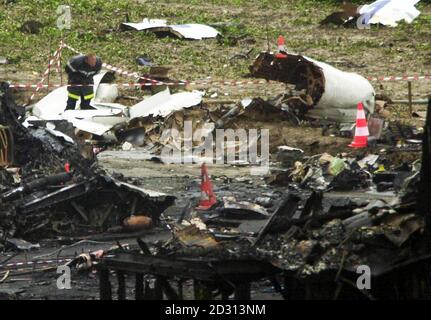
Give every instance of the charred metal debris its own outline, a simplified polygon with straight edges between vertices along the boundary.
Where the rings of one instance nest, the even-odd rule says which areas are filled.
[[[144,189],[115,177],[109,175],[98,167],[96,161],[82,157],[79,145],[67,143],[62,139],[50,133],[46,126],[34,125],[26,129],[19,120],[24,108],[16,105],[5,83],[2,82],[0,91],[1,105],[1,129],[0,134],[2,160],[10,165],[6,170],[3,166],[0,170],[0,246],[4,246],[8,238],[21,238],[37,241],[41,239],[72,235],[89,235],[106,231],[121,232],[124,227],[123,220],[132,216],[147,216],[156,226],[159,222],[159,216],[173,201],[173,197]]]
[[[296,184],[292,182],[282,193],[270,215],[260,207],[248,204],[234,205],[227,198],[205,211],[199,211],[186,207],[178,220],[169,220],[172,237],[167,242],[150,245],[139,239],[134,249],[104,257],[98,261],[100,280],[100,298],[105,299],[126,299],[125,275],[134,275],[136,299],[183,299],[183,284],[189,280],[193,280],[194,299],[248,299],[252,298],[252,283],[266,279],[284,299],[415,299],[427,297],[430,293],[428,288],[431,256],[429,215],[430,161],[430,141],[425,137],[422,146],[422,166],[417,162],[408,170],[397,170],[392,172],[368,174],[363,185],[349,186],[350,178],[345,177],[347,183],[338,189],[321,187],[317,184]],[[366,170],[355,160],[343,160],[344,166],[340,172],[337,168],[339,161],[327,155],[322,155],[319,164],[312,164],[314,168],[327,165],[335,176],[351,170]],[[370,268],[371,288],[362,288],[357,285],[357,280],[363,268]],[[385,181],[390,184],[392,192],[380,192],[369,185]],[[115,271],[118,282],[118,290],[114,293],[110,279],[111,271]],[[376,164],[377,159],[368,158],[361,162],[369,171]],[[424,133],[429,133],[431,122],[431,99]],[[397,177],[401,180],[399,187],[395,181]]]
[[[182,209],[177,220],[162,213],[174,203],[172,197],[145,189],[103,171],[95,162],[93,150],[112,144],[121,144],[124,151],[140,146],[153,157],[158,157],[166,144],[184,146],[172,136],[163,134],[170,129],[184,130],[185,121],[190,120],[193,130],[199,129],[209,134],[215,130],[249,122],[282,120],[295,125],[308,118],[339,123],[338,134],[351,137],[353,126],[342,123],[354,120],[358,101],[362,101],[368,114],[375,114],[380,106],[372,87],[366,79],[356,74],[347,73],[306,57],[286,53],[279,56],[267,52],[261,54],[250,69],[253,76],[282,82],[293,86],[290,92],[267,102],[258,98],[231,106],[213,107],[205,104],[197,92],[174,96],[165,90],[129,108],[111,104],[109,114],[98,115],[103,127],[69,118],[80,131],[74,131],[69,122],[49,119],[65,110],[53,110],[59,106],[41,102],[32,109],[37,118],[25,127],[21,124],[22,109],[14,103],[6,84],[2,84],[0,130],[1,161],[9,166],[0,170],[0,234],[3,246],[27,247],[18,238],[34,241],[47,237],[60,239],[69,236],[79,239],[100,233],[140,232],[159,224],[170,232],[169,239],[149,244],[138,238],[135,245],[117,246],[114,250],[93,252],[75,257],[69,265],[79,270],[99,269],[100,298],[127,298],[126,281],[134,275],[136,299],[183,299],[183,284],[192,279],[194,298],[199,299],[228,298],[251,299],[253,282],[265,280],[285,299],[420,298],[428,295],[430,247],[429,238],[429,155],[430,105],[424,131],[396,123],[385,124],[381,114],[370,122],[370,148],[374,153],[340,153],[333,156],[329,152],[306,157],[303,150],[277,144],[279,160],[283,165],[282,170],[274,170],[265,182],[278,191],[271,197],[262,196],[253,203],[224,198],[208,210],[196,210],[193,203]],[[419,151],[422,146],[422,161],[401,160],[397,166],[388,166],[388,151]],[[363,265],[371,269],[372,289],[359,289],[355,282]],[[119,283],[115,296],[110,279],[113,270]],[[202,141],[193,141],[192,149],[201,147]],[[377,143],[383,143],[385,150],[377,153]],[[177,105],[168,103],[175,98],[182,102]],[[47,123],[55,122],[55,130]],[[157,112],[148,112],[153,106]],[[69,137],[76,143],[67,143]]]
[[[94,110],[65,110],[65,106],[56,102],[67,99],[67,92],[65,87],[55,89],[42,99],[31,106],[31,112],[24,123],[26,127],[34,125],[43,127],[70,142],[78,143],[81,154],[86,158],[92,158],[94,149],[98,152],[112,147],[121,146],[125,152],[137,148],[159,160],[163,148],[167,146],[175,150],[188,152],[181,134],[188,130],[203,133],[203,138],[216,135],[216,129],[254,128],[256,123],[269,124],[269,128],[278,129],[277,123],[293,126],[307,125],[316,128],[322,128],[323,136],[352,137],[358,102],[364,103],[365,112],[369,116],[370,144],[380,143],[394,147],[401,143],[403,148],[410,148],[419,151],[421,131],[412,126],[385,120],[390,114],[386,107],[392,102],[388,98],[376,96],[374,89],[368,80],[356,73],[345,72],[325,63],[300,55],[284,53],[261,52],[250,67],[250,76],[279,82],[286,86],[283,92],[267,100],[257,97],[235,102],[212,103],[204,98],[207,93],[199,91],[173,93],[179,88],[161,86],[156,93],[143,99],[132,97],[126,102],[120,95],[112,73],[104,71],[95,77],[95,98],[93,102]],[[270,151],[274,152],[287,139],[271,130]],[[202,139],[194,139],[188,148],[197,151],[209,148]],[[236,146],[237,154],[244,147],[239,140]],[[160,79],[168,78],[168,71],[164,70]],[[5,140],[7,133],[0,134],[0,141]],[[144,87],[150,90],[156,90],[150,87]],[[2,156],[0,162],[7,158]]]
[[[252,77],[281,82],[286,85],[285,92],[266,100],[261,98],[245,99],[237,103],[225,103],[215,104],[207,103],[197,92],[172,94],[166,89],[129,108],[129,114],[108,132],[100,136],[94,143],[102,149],[110,145],[122,145],[125,151],[138,148],[160,160],[161,150],[168,145],[172,148],[186,152],[183,141],[172,132],[184,133],[186,123],[190,123],[192,132],[198,131],[214,136],[217,129],[253,128],[257,123],[270,124],[278,123],[293,126],[305,125],[322,129],[322,136],[353,137],[358,102],[363,102],[368,119],[370,133],[369,144],[373,146],[380,144],[388,149],[420,151],[420,143],[422,135],[422,128],[387,120],[390,114],[387,108],[392,102],[386,97],[376,96],[374,89],[367,79],[355,73],[345,72],[326,64],[304,56],[286,53],[280,55],[262,51],[249,68]],[[273,152],[286,141],[286,137],[279,136],[274,129],[271,133],[270,151]],[[200,139],[192,141],[191,149],[196,150],[203,147],[208,148]],[[237,152],[242,149],[241,142],[237,142]]]

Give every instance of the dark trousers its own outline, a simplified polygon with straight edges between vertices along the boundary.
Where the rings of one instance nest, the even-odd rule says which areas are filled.
[[[74,86],[68,87],[68,98],[67,103],[66,110],[73,110],[76,108],[76,104],[79,99],[81,99],[80,108],[82,110],[94,109],[94,108],[90,106],[90,102],[94,95],[93,89],[93,85],[88,85],[90,86]]]

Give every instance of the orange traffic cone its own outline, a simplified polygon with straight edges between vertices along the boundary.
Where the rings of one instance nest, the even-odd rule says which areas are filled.
[[[70,164],[68,161],[67,164],[66,162],[64,166],[65,172],[70,173],[71,171]]]
[[[286,55],[285,40],[284,38],[281,34],[278,38],[277,43],[278,47],[278,51],[279,51],[275,56],[278,58],[285,58],[288,56]]]
[[[362,148],[367,147],[368,141],[369,132],[364,110],[363,105],[362,103],[358,103],[357,115],[356,122],[355,134],[353,142],[349,145],[349,147],[356,148]]]
[[[201,185],[201,199],[197,208],[197,209],[202,210],[207,210],[209,209],[217,202],[216,197],[213,191],[212,183],[211,183],[205,163],[203,163],[201,167],[201,178],[202,176]]]

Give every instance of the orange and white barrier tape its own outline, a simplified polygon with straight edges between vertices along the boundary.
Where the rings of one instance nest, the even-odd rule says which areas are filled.
[[[59,50],[57,62],[56,69],[57,73],[60,73],[61,71],[61,59],[62,55],[61,57],[62,49],[64,48],[64,44],[62,39],[60,42],[60,47],[59,45],[60,50]]]
[[[417,75],[413,76],[396,76],[376,77],[367,77],[367,80],[372,81],[412,81],[427,80],[431,80],[431,75],[424,75],[422,76]]]
[[[91,87],[95,85],[91,84],[70,84],[66,85],[56,84],[24,84],[10,83],[8,88],[23,89],[28,89],[35,88],[39,89],[46,88],[50,88],[71,87]],[[173,82],[167,83],[169,82],[157,83],[137,83],[131,82],[133,83],[112,83],[120,87],[126,87],[133,88],[142,87],[165,86],[170,86],[181,85],[181,83]]]
[[[39,265],[49,264],[53,264],[55,263],[57,264],[70,262],[74,259],[67,259],[61,259],[43,260],[33,261],[19,262],[4,264],[0,264],[0,269],[12,268],[17,267],[31,267]]]
[[[142,79],[153,83],[156,85],[166,85],[162,82],[151,78],[141,76],[136,72],[129,71],[124,68],[116,67],[112,65],[106,63],[102,63],[102,67],[109,70],[124,76],[133,77],[138,79]],[[75,53],[80,54],[85,54],[78,50],[64,43],[64,47],[70,50]],[[180,80],[179,83],[183,83]]]
[[[117,67],[103,62],[102,67],[119,74],[123,76],[132,77],[138,80],[143,80],[147,82],[139,83],[121,83],[116,85],[126,88],[133,88],[159,86],[184,86],[188,85],[193,86],[224,86],[241,87],[245,86],[271,84],[283,85],[285,84],[275,81],[268,81],[263,79],[245,80],[207,80],[209,79],[190,81],[174,81],[164,82],[140,75],[136,72],[129,71],[124,68]],[[48,67],[45,71],[41,80],[36,84],[10,84],[9,88],[28,89],[34,88],[36,89],[30,98],[30,101],[34,99],[35,94],[42,88],[58,88],[63,85],[57,84],[43,84],[51,69],[52,63],[57,63],[56,67],[59,72],[60,66],[61,52],[63,48],[66,48],[77,54],[83,54],[82,52],[61,41],[59,47],[51,57]],[[383,81],[387,82],[404,81],[410,81],[431,80],[431,75],[415,75],[413,76],[392,76],[370,77],[365,77],[370,81]],[[93,86],[91,85],[67,85],[70,86]]]
[[[254,85],[259,84],[266,84],[269,82],[265,80],[250,80],[252,81],[244,80],[246,81],[240,80],[215,81],[207,80],[198,80],[196,81],[179,81],[177,82],[186,85],[209,85],[216,84],[228,86]],[[367,80],[372,81],[412,81],[427,80],[431,80],[431,75],[416,75],[412,76],[388,76],[370,77],[366,77]],[[123,68],[116,67],[105,63],[103,63],[102,66],[107,69],[115,72],[125,76],[130,76],[146,80],[156,82],[161,84],[158,85],[164,85],[163,82],[155,80],[150,78],[142,77],[136,72],[127,71]],[[66,44],[63,46],[78,54],[83,54],[78,50]],[[274,81],[270,83],[280,83]]]
[[[170,82],[164,82],[160,81],[156,82],[147,82],[137,83],[133,82],[129,83],[113,83],[120,87],[131,88],[143,87],[164,86],[174,86],[197,85],[212,85],[235,86],[239,87],[249,85],[267,84],[268,82],[264,80],[248,81],[211,81],[205,80],[207,81],[181,82],[174,81]],[[9,88],[27,89],[36,88],[40,89],[45,88],[57,88],[65,86],[68,87],[81,87],[94,86],[91,84],[87,85],[83,84],[70,84],[66,85],[56,84],[24,84],[10,83]],[[283,85],[283,83],[277,82],[270,82],[276,84]]]
[[[53,64],[58,61],[59,61],[60,55],[60,53],[63,48],[63,42],[61,42],[59,48],[55,51],[53,55],[52,55],[47,68],[43,74],[42,78],[38,83],[35,88],[36,88],[35,92],[32,94],[29,100],[30,101],[32,101],[34,98],[36,94],[43,86],[42,86],[46,78],[50,72],[52,64]]]
[[[283,83],[275,81],[257,80],[206,80],[184,81],[175,81],[165,82],[143,77],[138,77],[149,82],[145,82],[117,83],[116,85],[120,87],[129,88],[149,87],[158,86],[188,86],[186,85],[195,86],[223,86],[240,87],[258,85],[277,85],[281,86],[285,84]],[[368,81],[384,81],[388,82],[401,81],[408,81],[431,80],[431,76],[405,76],[403,77],[368,77]],[[60,84],[43,84],[43,80],[35,84],[26,84],[10,83],[9,88],[26,89],[36,88],[36,92],[43,88],[58,88],[63,86]],[[73,87],[88,86],[94,86],[92,85],[85,85],[78,84],[74,85],[62,85],[65,86]],[[117,69],[121,72],[128,72],[121,69]]]

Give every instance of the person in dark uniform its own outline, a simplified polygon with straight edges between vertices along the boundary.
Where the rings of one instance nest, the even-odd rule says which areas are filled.
[[[68,75],[68,84],[70,85],[68,88],[68,97],[66,110],[74,110],[76,106],[76,102],[81,98],[81,103],[80,105],[82,110],[89,109],[93,109],[90,105],[90,101],[94,96],[93,85],[94,83],[93,76],[100,72],[102,65],[102,61],[94,54],[90,54],[86,55],[80,55],[72,57],[66,65],[65,70]],[[74,85],[83,85],[81,86],[72,86]]]

